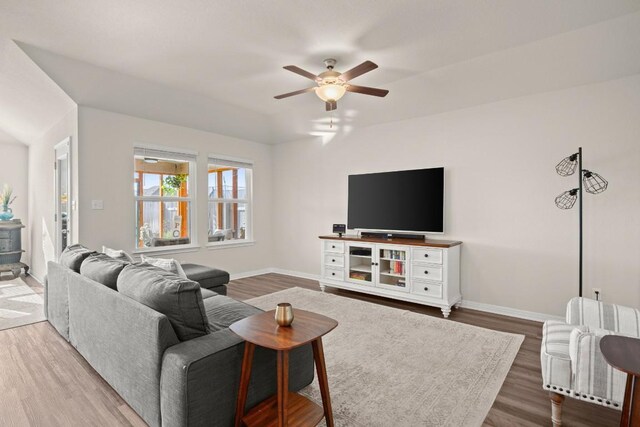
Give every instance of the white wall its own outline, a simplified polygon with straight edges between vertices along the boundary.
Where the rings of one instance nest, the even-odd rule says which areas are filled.
[[[100,249],[102,245],[134,251],[136,232],[135,208],[133,192],[133,148],[135,144],[149,144],[197,151],[199,155],[197,165],[197,210],[196,214],[198,243],[203,247],[195,251],[157,255],[165,257],[173,257],[183,262],[191,262],[218,267],[234,273],[258,270],[273,266],[271,220],[272,192],[271,177],[272,163],[270,146],[211,133],[86,107],[80,107],[79,118],[79,130],[81,143],[80,158],[80,221],[82,225],[79,242],[91,248]],[[207,154],[218,154],[254,160],[254,193],[253,218],[255,245],[211,250],[204,247],[207,242]],[[103,200],[104,210],[91,210],[91,200]]]
[[[13,189],[13,195],[17,197],[11,206],[15,218],[21,220],[24,225],[28,224],[28,147],[22,143],[16,142],[8,142],[0,141],[0,159],[2,159],[2,163],[0,167],[0,190],[4,184],[9,184]],[[28,264],[30,256],[29,251],[29,242],[27,233],[23,229],[22,236],[22,248],[26,251],[21,260]]]
[[[576,177],[564,178],[557,175],[553,167],[564,157],[584,147],[585,167],[600,173],[611,182],[609,189],[601,195],[585,195],[585,295],[592,295],[591,287],[602,288],[604,300],[640,306],[640,94],[640,74],[628,78],[504,101],[438,115],[364,128],[322,144],[317,138],[274,146],[274,221],[275,265],[279,268],[313,274],[320,273],[318,235],[330,233],[332,223],[346,223],[347,205],[347,175],[358,173],[444,166],[446,170],[446,235],[439,237],[464,241],[462,256],[462,292],[465,300],[561,316],[568,299],[577,294],[578,210],[562,211],[555,207],[554,198],[563,191],[577,186]],[[428,102],[428,94],[415,94]]]
[[[44,241],[47,245],[55,243],[55,229],[54,216],[55,212],[54,197],[54,166],[55,156],[54,149],[55,145],[71,136],[71,148],[72,154],[71,187],[72,201],[78,201],[78,108],[73,108],[56,124],[29,145],[29,178],[28,182],[29,204],[29,222],[27,229],[31,246],[31,273],[41,282],[46,274],[46,262],[43,250],[43,230],[50,236],[51,242]],[[77,241],[79,226],[77,209],[72,211],[71,242]]]

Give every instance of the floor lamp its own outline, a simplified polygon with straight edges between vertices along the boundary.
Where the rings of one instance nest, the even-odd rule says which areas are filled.
[[[573,175],[579,169],[578,180],[578,187],[564,192],[555,198],[555,203],[558,208],[563,209],[571,209],[578,200],[579,212],[579,296],[582,297],[583,283],[583,190],[592,194],[598,194],[603,192],[608,188],[608,183],[603,177],[596,173],[583,168],[583,160],[582,147],[579,147],[577,152],[565,158],[555,167],[558,174],[565,177]]]

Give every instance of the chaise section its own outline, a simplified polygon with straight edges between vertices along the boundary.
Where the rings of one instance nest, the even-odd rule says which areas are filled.
[[[236,401],[245,342],[228,329],[223,329],[206,336],[183,342],[168,349],[165,354],[162,366],[161,388],[162,392],[161,401],[162,423],[163,427],[229,426],[233,425]],[[276,352],[258,347],[255,353],[247,403],[247,407],[251,407],[275,393],[277,388],[275,367],[276,363]],[[290,351],[290,390],[295,391],[299,390],[312,382],[314,377],[312,350],[310,344]]]
[[[181,265],[189,279],[198,282],[202,288],[209,289],[219,294],[224,295],[227,293],[226,286],[230,279],[229,273],[225,271],[197,264],[186,263]]]

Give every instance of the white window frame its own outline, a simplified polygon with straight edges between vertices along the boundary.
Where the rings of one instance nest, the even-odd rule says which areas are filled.
[[[245,204],[247,210],[246,214],[247,228],[245,232],[245,239],[226,240],[215,242],[207,242],[206,246],[210,249],[219,249],[227,247],[249,246],[255,244],[254,236],[253,207],[254,162],[252,160],[215,154],[209,154],[207,164],[207,216],[209,212],[209,206],[211,202],[224,203],[241,203]],[[209,197],[208,185],[209,179],[209,170],[211,166],[224,166],[242,168],[246,170],[245,181],[246,179],[246,197],[243,199]],[[209,225],[207,225],[207,236],[209,236]],[[216,185],[222,185],[219,181]]]
[[[134,149],[133,161],[135,174],[135,160],[138,156],[156,158],[164,160],[177,160],[189,162],[189,197],[142,196],[134,194],[134,228],[136,232],[133,244],[133,254],[171,252],[173,253],[197,251],[200,247],[197,240],[197,224],[195,212],[197,212],[197,159],[198,153],[193,151],[153,145],[135,144]],[[188,202],[189,206],[188,219],[190,244],[184,244],[144,248],[139,248],[137,244],[139,232],[137,217],[137,205],[139,201],[158,202]],[[141,187],[141,192],[143,183],[140,183]]]

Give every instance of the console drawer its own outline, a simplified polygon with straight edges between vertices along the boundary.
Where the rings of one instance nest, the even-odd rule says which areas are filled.
[[[329,268],[325,268],[324,275],[325,278],[327,279],[340,281],[344,281],[344,270],[340,269]]]
[[[414,280],[412,286],[411,293],[419,295],[426,296],[439,299],[442,298],[442,284],[425,281],[418,281]]]
[[[324,241],[324,250],[325,252],[338,253],[344,253],[344,242],[333,241],[331,240],[326,240],[328,241]]]
[[[426,265],[412,264],[412,277],[420,279],[425,279],[437,281],[442,281],[443,274],[442,273],[442,267],[434,265]]]
[[[424,262],[434,264],[442,264],[443,260],[443,252],[441,249],[425,248],[415,248],[412,250],[413,262]]]
[[[324,257],[324,264],[328,266],[343,267],[344,267],[344,259],[343,255],[339,254],[338,255],[330,254],[325,254]]]

